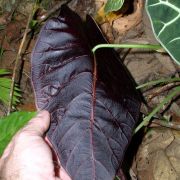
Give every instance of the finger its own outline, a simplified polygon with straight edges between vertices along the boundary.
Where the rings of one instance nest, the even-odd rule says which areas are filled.
[[[23,132],[30,134],[39,136],[43,136],[46,131],[48,130],[50,123],[50,115],[48,111],[42,110],[44,111],[39,112],[36,117],[35,117],[29,121],[27,125],[20,131]]]
[[[42,111],[38,113],[37,116],[30,120],[27,125],[16,134],[8,145],[4,151],[3,156],[2,155],[1,159],[4,159],[8,157],[12,152],[14,148],[15,142],[17,138],[20,134],[24,134],[24,132],[29,135],[36,134],[34,135],[42,136],[47,129],[48,129],[50,122],[50,117],[49,113],[46,111]]]
[[[67,173],[64,169],[63,167],[62,169],[62,165],[60,169],[59,177],[64,180],[71,180],[71,179]]]

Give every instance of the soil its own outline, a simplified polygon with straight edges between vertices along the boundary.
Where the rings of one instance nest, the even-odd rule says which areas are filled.
[[[149,180],[171,180],[180,179],[180,131],[151,124],[149,129],[143,129],[134,136],[130,145],[127,151],[123,165],[123,169],[128,179]],[[158,43],[155,38],[152,31],[150,22],[144,9],[144,0],[139,0],[127,1],[124,9],[108,17],[103,16],[101,9],[106,2],[106,0],[74,0],[69,3],[69,6],[79,14],[83,18],[85,18],[86,14],[90,14],[96,19],[105,35],[110,43],[124,43],[128,42],[157,44]],[[27,21],[29,15],[32,11],[33,0],[24,0],[23,2],[16,0],[0,0],[0,26],[4,26],[4,29],[0,30],[0,47],[4,49],[3,55],[0,59],[0,68],[3,68],[13,70],[17,54],[19,47]],[[175,76],[179,78],[179,68],[172,60],[168,54],[145,50],[130,50],[124,49],[122,50],[117,50],[136,82],[139,85],[152,80],[171,77]],[[18,70],[19,77],[15,80],[20,86],[22,93],[21,103],[17,106],[17,110],[35,111],[36,109],[34,101],[34,96],[31,84],[30,73],[30,69],[31,65],[30,60],[31,52],[39,32],[39,28],[37,28],[34,33],[35,34],[30,33],[25,44],[26,47],[21,59]],[[149,89],[143,90],[141,92],[147,105],[142,108],[142,117],[151,109],[157,106],[168,93],[171,92],[174,86],[167,88],[163,91],[158,90],[164,87],[162,86]],[[180,123],[180,116],[179,99],[177,98],[167,106],[163,108],[159,115],[164,115],[171,118],[172,122]],[[45,14],[59,2],[58,0],[44,0],[39,9],[38,18]],[[5,114],[6,108],[0,105],[0,115]]]

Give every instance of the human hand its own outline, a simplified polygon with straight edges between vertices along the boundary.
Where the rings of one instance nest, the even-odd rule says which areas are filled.
[[[70,180],[70,178],[64,170],[61,167],[57,176],[56,177],[55,170],[55,166],[53,160],[53,155],[50,147],[47,143],[43,138],[44,134],[49,127],[50,121],[50,117],[48,111],[41,111],[36,117],[29,121],[27,125],[16,134],[5,150],[0,160],[0,180],[31,180],[29,179],[37,180]]]

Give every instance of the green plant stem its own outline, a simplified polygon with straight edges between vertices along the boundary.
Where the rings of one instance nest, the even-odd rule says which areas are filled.
[[[149,122],[154,115],[168,102],[175,96],[179,93],[180,93],[180,86],[179,86],[177,87],[176,87],[174,91],[169,94],[157,107],[153,109],[153,111],[147,116],[143,119],[143,120],[138,126],[135,130],[134,133],[136,133],[144,126],[149,123]]]
[[[172,78],[162,79],[156,80],[145,83],[136,87],[136,89],[144,88],[145,87],[155,85],[162,83],[167,83],[176,82],[180,81],[180,78],[178,78],[174,77],[176,78]]]
[[[96,50],[102,48],[133,48],[144,49],[148,49],[157,50],[162,48],[162,47],[161,45],[157,45],[143,44],[98,44],[100,45],[96,45],[92,50],[92,51],[94,54]]]

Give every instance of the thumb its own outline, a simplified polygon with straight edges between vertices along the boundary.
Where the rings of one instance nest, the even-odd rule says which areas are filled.
[[[35,117],[29,121],[25,127],[20,131],[26,133],[27,133],[31,135],[43,136],[46,131],[48,130],[50,123],[50,115],[48,111],[42,110],[44,111],[40,111],[36,116],[37,117]]]

